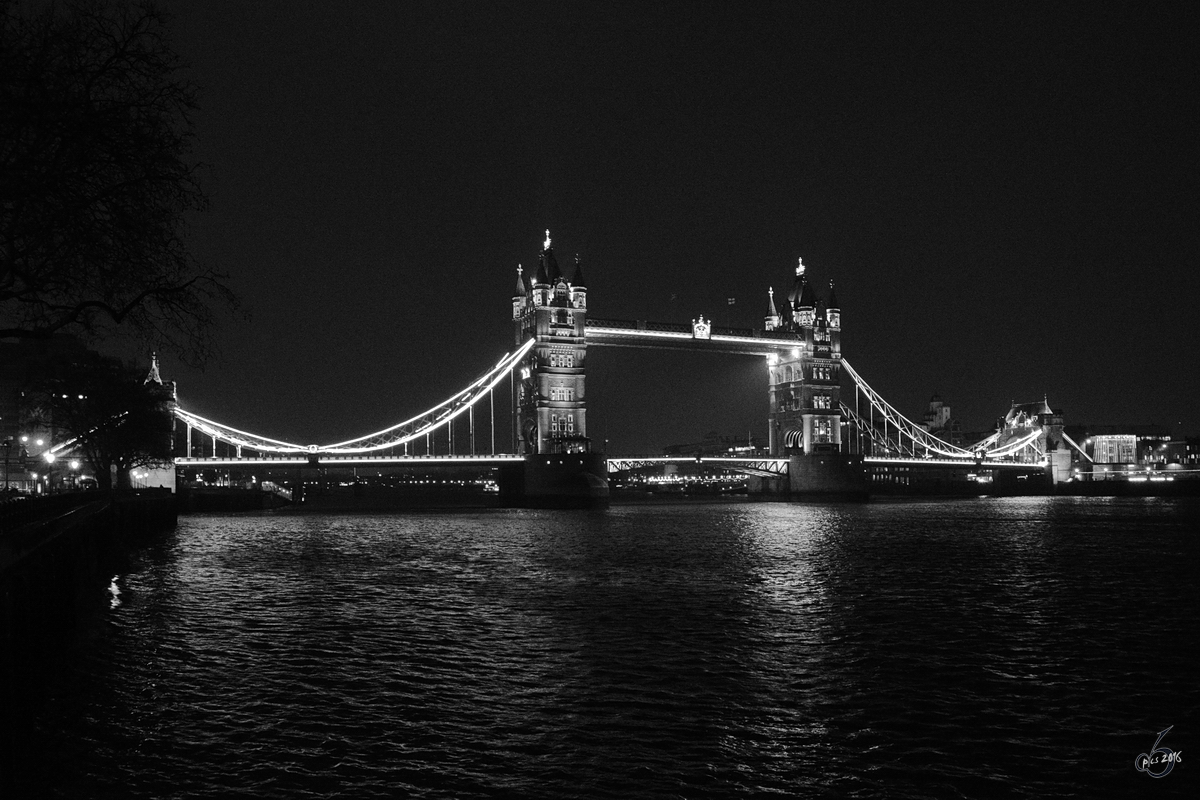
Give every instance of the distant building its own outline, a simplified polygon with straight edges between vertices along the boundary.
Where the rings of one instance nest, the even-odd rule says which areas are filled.
[[[60,334],[48,339],[21,339],[11,342],[0,342],[0,490],[5,486],[29,491],[39,463],[39,457],[53,445],[54,430],[31,423],[26,394],[38,380],[49,377],[54,364],[84,357],[88,350],[77,337],[66,334]]]
[[[964,436],[959,422],[952,418],[950,406],[944,402],[939,394],[933,394],[920,427],[948,444],[961,447],[964,441]]]
[[[1187,437],[1183,439],[1172,440],[1159,446],[1164,457],[1167,468],[1177,468],[1194,469],[1200,466],[1200,437]]]
[[[1084,447],[1095,464],[1125,464],[1136,467],[1164,465],[1170,461],[1168,444],[1172,441],[1170,433],[1165,427],[1151,424],[1132,425],[1085,425]]]
[[[1092,458],[1094,463],[1134,463],[1138,462],[1137,453],[1137,437],[1133,435],[1100,435],[1092,438]]]

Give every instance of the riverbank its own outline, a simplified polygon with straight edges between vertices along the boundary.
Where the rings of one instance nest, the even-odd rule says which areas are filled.
[[[28,500],[18,524],[6,525],[0,536],[0,680],[7,679],[33,660],[26,655],[50,641],[69,635],[103,595],[113,575],[125,561],[131,549],[154,536],[175,528],[177,520],[176,499],[170,491],[156,489],[109,495],[90,493],[74,498],[75,502],[65,503],[56,498]]]

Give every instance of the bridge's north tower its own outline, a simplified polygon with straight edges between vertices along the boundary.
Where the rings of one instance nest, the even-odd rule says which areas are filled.
[[[533,337],[536,343],[516,371],[516,432],[521,452],[525,454],[578,453],[588,452],[585,382],[586,338],[586,285],[581,266],[577,257],[572,278],[569,282],[558,266],[548,230],[536,273],[531,277],[524,275],[518,266],[518,278],[513,300],[513,315],[516,344],[520,346]]]
[[[795,334],[797,346],[770,357],[769,398],[769,447],[772,457],[784,457],[794,454],[831,454],[840,452],[842,419],[840,407],[841,349],[841,311],[832,284],[827,298],[819,298],[808,280],[801,260],[790,292],[784,300],[782,314],[777,308],[772,290],[764,326],[766,330]]]

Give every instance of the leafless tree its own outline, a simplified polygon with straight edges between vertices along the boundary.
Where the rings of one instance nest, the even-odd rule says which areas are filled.
[[[162,15],[153,5],[81,0],[53,3],[0,0],[0,338],[46,338],[60,331],[83,333],[93,342],[122,328],[195,364],[206,357],[215,310],[237,306],[221,275],[198,264],[185,245],[188,215],[207,207],[192,150],[196,87],[183,75],[181,61],[171,47]]]

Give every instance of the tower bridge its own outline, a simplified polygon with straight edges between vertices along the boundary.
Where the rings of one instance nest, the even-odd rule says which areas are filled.
[[[1050,470],[1054,478],[1069,471],[1071,442],[1048,405],[1013,415],[991,436],[969,448],[956,447],[930,434],[894,408],[853,369],[841,352],[842,311],[831,281],[827,292],[819,293],[799,261],[786,294],[767,291],[767,311],[760,328],[720,327],[699,314],[689,323],[589,318],[587,283],[578,257],[569,278],[560,267],[548,232],[535,270],[527,273],[519,266],[512,299],[513,349],[457,393],[429,409],[385,429],[353,439],[321,445],[290,442],[236,429],[175,405],[174,414],[183,429],[177,469],[243,466],[476,466],[496,469],[509,494],[530,501],[584,501],[607,497],[607,474],[675,462],[691,462],[760,477],[767,488],[782,493],[866,496],[869,476],[883,470],[950,469],[1031,474]],[[631,347],[733,354],[761,358],[768,373],[768,456],[761,458],[706,457],[702,459],[669,457],[611,458],[593,450],[588,432],[587,361],[589,347]],[[495,401],[499,392],[503,402],[499,421]]]

